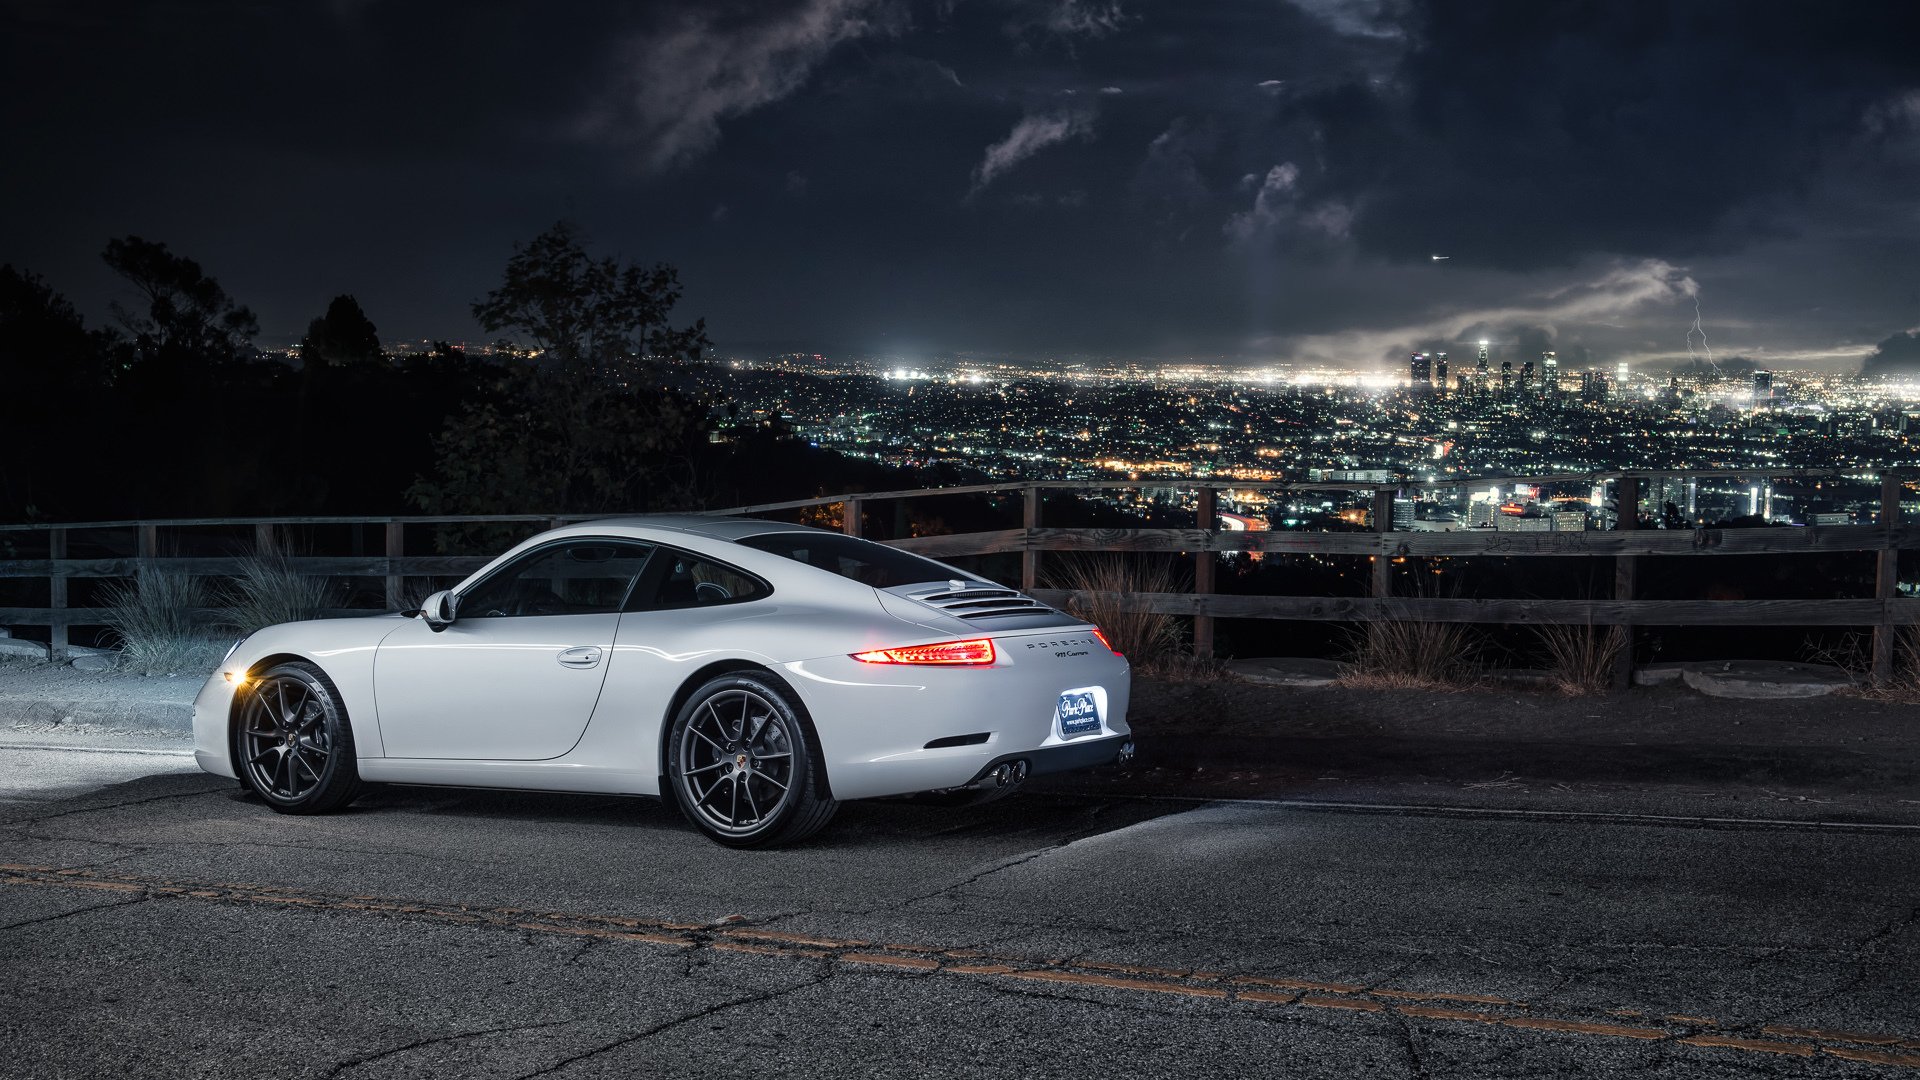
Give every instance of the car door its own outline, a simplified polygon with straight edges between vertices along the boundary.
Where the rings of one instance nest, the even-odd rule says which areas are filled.
[[[609,666],[621,611],[653,548],[639,542],[600,538],[572,538],[533,549],[455,596],[454,621],[437,633],[422,620],[411,620],[382,641],[375,658],[374,680],[380,730],[388,757],[496,760],[546,760],[564,755],[577,743],[591,717]]]

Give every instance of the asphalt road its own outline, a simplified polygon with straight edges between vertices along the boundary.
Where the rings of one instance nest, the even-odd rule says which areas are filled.
[[[851,804],[820,839],[794,851],[740,853],[708,845],[655,803],[598,798],[386,788],[340,816],[285,818],[212,778],[177,773],[0,806],[0,1072],[10,1077],[877,1076],[1532,1076],[1637,1072],[1660,1076],[1905,1076],[1920,1069],[1920,829],[1740,825],[1445,810],[1388,812],[1039,793],[959,812],[898,803]]]

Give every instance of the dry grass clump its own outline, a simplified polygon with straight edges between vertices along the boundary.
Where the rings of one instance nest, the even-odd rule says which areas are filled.
[[[222,592],[219,624],[243,635],[267,626],[321,618],[333,593],[327,579],[299,573],[283,552],[269,551],[243,559],[239,576]]]
[[[1479,642],[1467,625],[1391,619],[1366,623],[1353,633],[1345,658],[1348,667],[1339,679],[1340,685],[1356,689],[1379,690],[1403,690],[1457,688],[1473,682],[1477,678]]]
[[[132,583],[114,583],[103,590],[107,624],[120,645],[122,667],[137,673],[151,675],[207,672],[219,662],[226,643],[213,636],[202,622],[199,610],[207,606],[208,593],[201,579],[163,570],[148,570]]]
[[[1132,594],[1182,592],[1186,585],[1167,560],[1148,560],[1139,558],[1068,555],[1056,559],[1047,574],[1049,586],[1078,594],[1065,605],[1069,613],[1099,627],[1116,650],[1128,657],[1136,668],[1145,669],[1172,663],[1181,651],[1177,616],[1127,610],[1122,606]]]
[[[1622,626],[1595,627],[1590,625],[1549,625],[1534,628],[1548,655],[1548,671],[1553,686],[1563,693],[1574,696],[1608,692],[1611,688],[1613,673],[1620,657],[1630,642],[1629,632]]]

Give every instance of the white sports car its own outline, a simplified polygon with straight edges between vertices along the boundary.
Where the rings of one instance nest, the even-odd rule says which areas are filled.
[[[317,813],[344,807],[370,782],[629,794],[670,799],[707,836],[733,847],[792,842],[822,827],[842,800],[928,792],[959,800],[1004,794],[1030,775],[1130,760],[1129,667],[1097,628],[993,582],[918,555],[832,532],[756,520],[654,515],[581,523],[533,536],[416,612],[273,625],[238,642],[195,700],[196,759],[206,772],[237,779],[282,813]]]

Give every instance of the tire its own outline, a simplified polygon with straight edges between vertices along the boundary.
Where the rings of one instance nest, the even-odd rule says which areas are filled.
[[[710,840],[735,848],[769,847],[795,843],[821,829],[839,806],[828,794],[824,765],[813,728],[786,688],[774,680],[747,672],[717,677],[698,688],[676,714],[665,745],[667,776],[681,813]]]
[[[251,680],[233,731],[234,764],[243,782],[275,811],[290,814],[320,814],[342,809],[362,793],[364,785],[358,777],[352,728],[337,688],[319,668],[301,661],[275,665]]]

